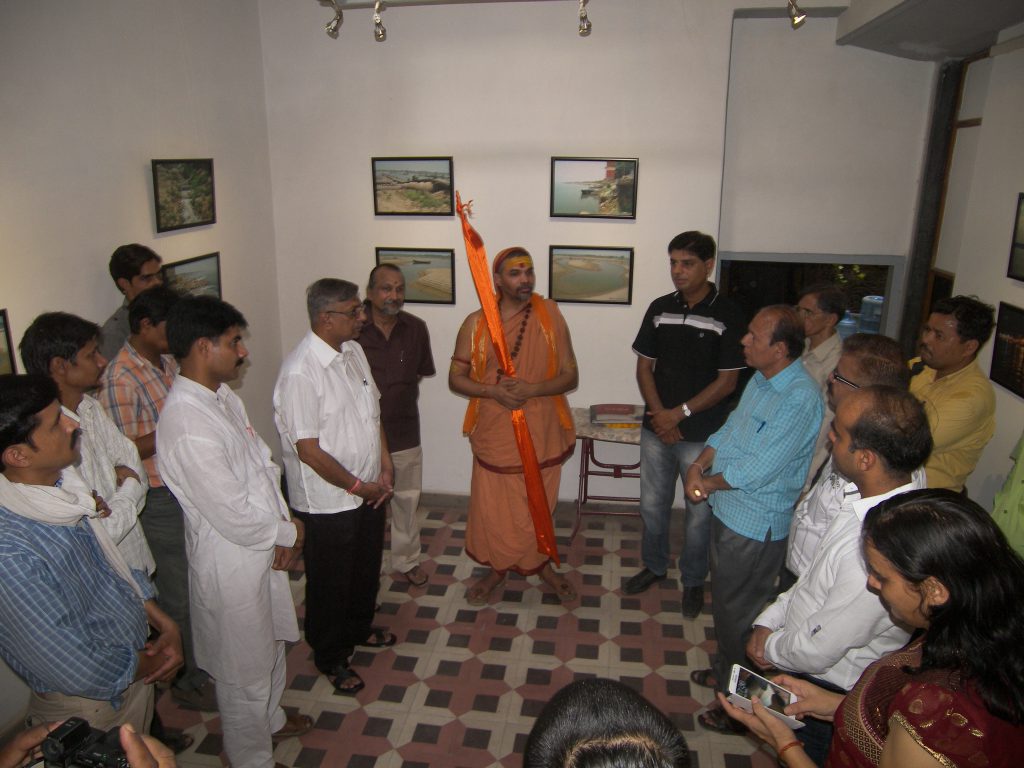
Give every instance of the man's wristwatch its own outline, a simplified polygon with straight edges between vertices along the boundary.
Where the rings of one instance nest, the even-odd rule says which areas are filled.
[[[692,416],[692,412],[688,406],[688,404],[684,402],[680,407],[685,417],[689,417]]]

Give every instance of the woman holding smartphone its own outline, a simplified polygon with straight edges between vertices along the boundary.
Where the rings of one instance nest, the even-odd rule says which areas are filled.
[[[907,646],[869,665],[852,691],[844,696],[826,691],[797,678],[781,674],[772,681],[794,692],[800,700],[786,708],[786,714],[834,719],[835,729],[827,765],[833,767],[934,768],[938,766],[1019,766],[1024,754],[1024,562],[1011,548],[987,512],[963,496],[944,490],[919,490],[895,496],[873,508],[864,521],[862,537],[869,589],[879,595],[895,622],[919,630]],[[770,744],[789,768],[811,768],[813,764],[790,729],[755,700],[752,715],[733,706],[719,693],[725,711]]]

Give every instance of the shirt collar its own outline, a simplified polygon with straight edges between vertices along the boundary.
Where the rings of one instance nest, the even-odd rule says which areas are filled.
[[[758,370],[754,376],[760,376],[760,381],[765,382],[775,390],[781,392],[796,378],[805,371],[801,359],[798,358],[777,374],[768,379]]]
[[[709,292],[695,305],[690,306],[691,310],[699,307],[710,306],[717,300],[718,294],[717,286],[714,282],[708,281],[710,288]],[[681,304],[686,304],[685,300],[680,291],[677,290],[674,294],[677,302]]]
[[[326,369],[340,357],[344,359],[351,350],[346,350],[346,346],[349,342],[343,343],[340,350],[334,348],[311,330],[307,333],[307,339],[311,350],[314,356],[321,366]]]
[[[807,349],[803,355],[818,361],[823,360],[837,347],[841,345],[842,339],[838,333],[835,333],[819,345],[813,350],[809,348],[809,339],[806,343]]]
[[[868,511],[878,504],[896,495],[915,490],[916,486],[914,482],[910,482],[885,493],[871,497],[854,500],[850,502],[851,507],[858,518],[862,521],[864,520]]]

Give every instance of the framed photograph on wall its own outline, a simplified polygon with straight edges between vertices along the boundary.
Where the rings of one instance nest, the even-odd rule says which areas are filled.
[[[990,379],[1020,396],[1024,398],[1024,310],[1000,301],[997,321],[990,373]]]
[[[1024,282],[1024,193],[1020,193],[1017,202],[1015,223],[1011,245],[1008,271],[1007,276]]]
[[[372,165],[375,215],[438,216],[454,216],[453,157],[377,157],[371,159]]]
[[[12,342],[10,328],[7,311],[6,309],[0,309],[0,341],[0,375],[16,373],[14,346]]]
[[[194,159],[176,160],[156,159],[152,161],[152,168],[156,217],[156,229],[157,233],[211,224],[216,222],[213,166],[213,159]]]
[[[551,157],[550,217],[636,219],[636,209],[638,160],[634,158],[593,158]]]
[[[454,250],[426,248],[422,249],[377,247],[376,252],[376,261],[378,265],[386,263],[394,265],[402,271],[406,286],[405,291],[405,301],[411,303],[440,304],[455,304]]]
[[[163,270],[165,284],[180,293],[196,296],[209,295],[222,298],[219,258],[219,251],[208,254],[164,265]]]
[[[634,248],[572,246],[554,245],[549,250],[550,297],[558,302],[613,304],[631,305]]]

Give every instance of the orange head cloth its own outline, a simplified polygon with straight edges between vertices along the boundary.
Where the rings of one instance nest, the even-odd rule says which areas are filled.
[[[467,206],[463,205],[460,194],[456,191],[457,209],[461,222],[469,265],[484,317],[486,326],[501,368],[514,377],[514,365],[505,342],[497,299],[493,290],[487,267],[487,257],[482,239],[468,221]],[[510,411],[514,435],[522,462],[529,506],[539,552],[551,558],[556,564],[560,564],[555,539],[551,515],[546,496],[534,445],[522,409]],[[514,252],[529,255],[521,248],[512,248],[501,251],[495,261],[494,272],[498,270],[502,261]]]

